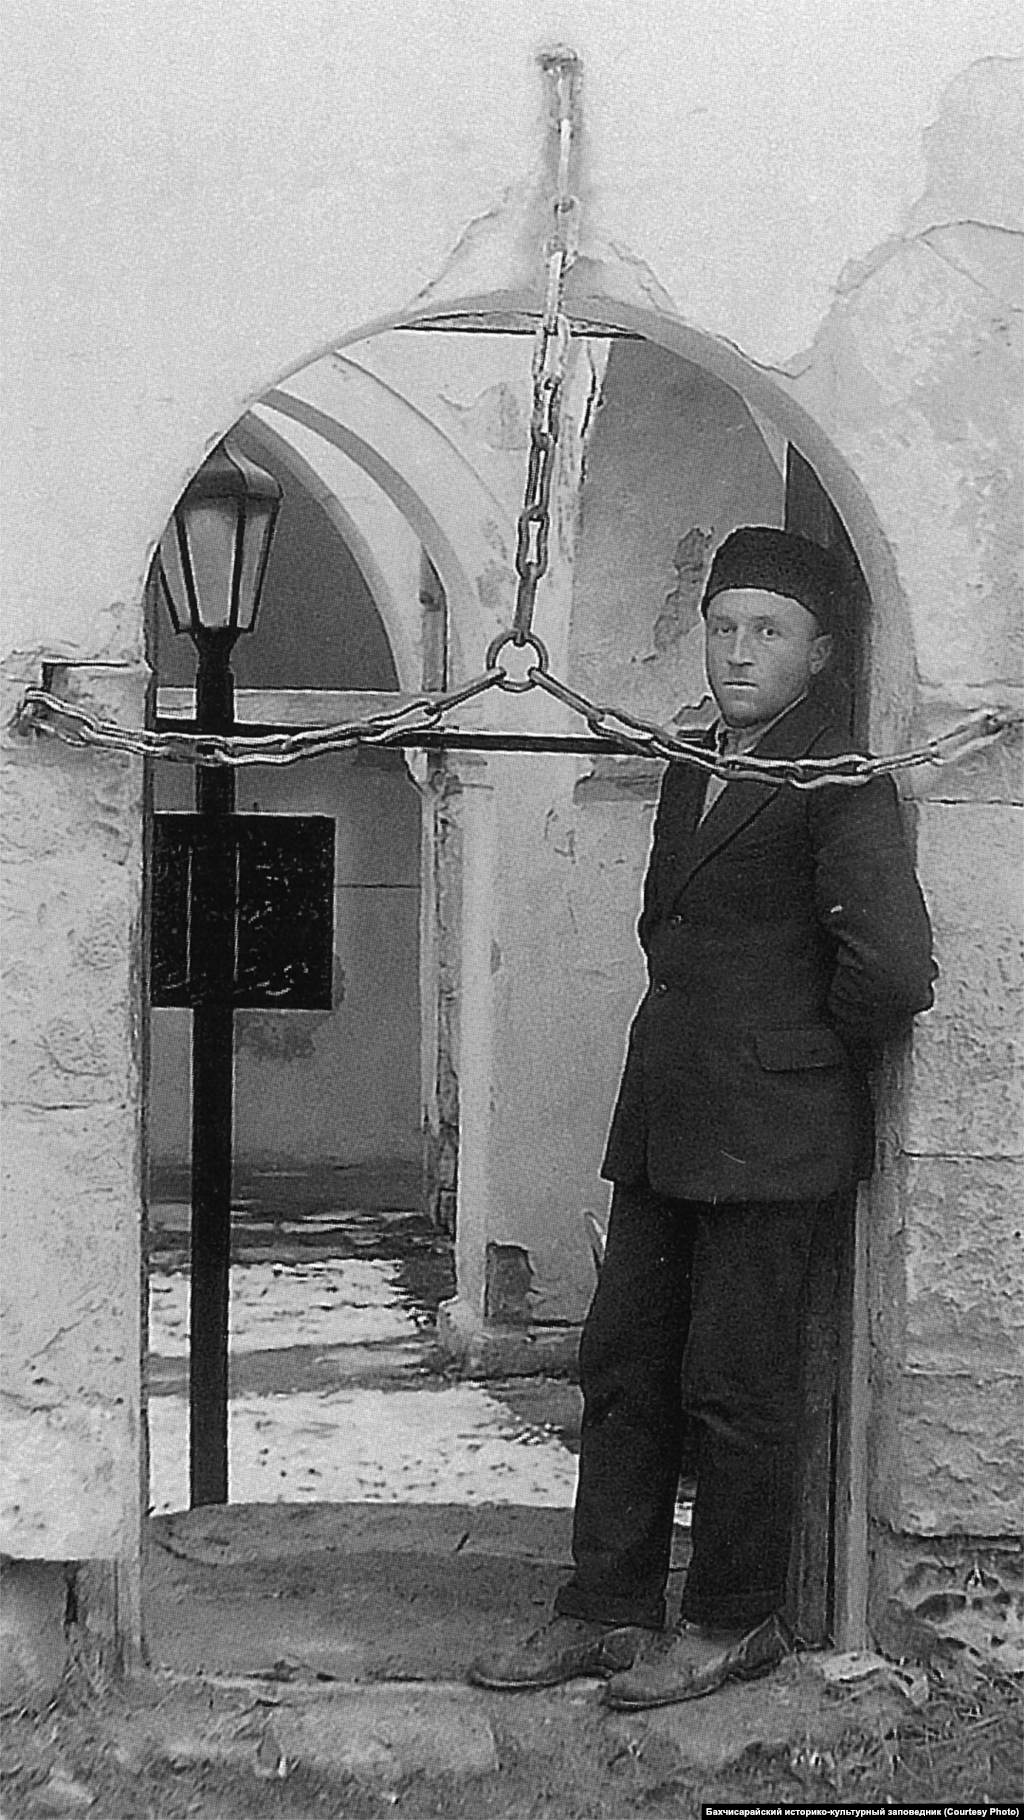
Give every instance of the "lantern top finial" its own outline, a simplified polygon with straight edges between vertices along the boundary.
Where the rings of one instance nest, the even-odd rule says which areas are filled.
[[[281,501],[282,489],[275,476],[245,456],[227,435],[214,448],[187,485],[180,504],[184,505],[224,498],[252,501]]]

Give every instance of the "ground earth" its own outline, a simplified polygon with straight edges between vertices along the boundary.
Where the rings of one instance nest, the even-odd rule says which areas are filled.
[[[761,1682],[730,1686],[701,1701],[629,1716],[610,1711],[594,1679],[535,1694],[496,1694],[470,1687],[464,1672],[475,1651],[522,1634],[546,1618],[569,1551],[570,1512],[519,1507],[297,1505],[210,1508],[153,1519],[146,1574],[147,1669],[114,1683],[80,1645],[54,1704],[8,1717],[0,1760],[2,1811],[7,1820],[83,1812],[102,1820],[372,1820],[392,1813],[472,1820],[625,1820],[626,1815],[697,1816],[702,1802],[1015,1802],[1024,1796],[1021,1680],[994,1673],[964,1649],[938,1654],[928,1670],[865,1653],[797,1652]],[[681,1585],[689,1537],[679,1529],[672,1586]]]
[[[59,1702],[42,1716],[15,1715],[7,1723],[0,1766],[3,1812],[10,1820],[87,1812],[99,1820],[376,1820],[383,1815],[452,1816],[454,1820],[619,1820],[635,1815],[685,1820],[709,1801],[851,1804],[1019,1801],[1023,1790],[1020,1687],[959,1666],[931,1674],[923,1706],[844,1686],[818,1705],[815,1723],[786,1736],[744,1741],[740,1725],[729,1751],[724,1731],[739,1702],[764,1701],[764,1689],[735,1689],[701,1703],[704,1734],[714,1733],[725,1761],[703,1768],[680,1742],[697,1709],[673,1709],[672,1723],[612,1716],[600,1704],[600,1687],[586,1681],[544,1696],[465,1696],[477,1726],[461,1724],[460,1761],[449,1769],[422,1751],[420,1768],[387,1757],[388,1730],[379,1707],[369,1736],[350,1724],[349,1741],[362,1736],[362,1763],[343,1769],[322,1747],[292,1758],[282,1745],[302,1733],[273,1686],[228,1689],[154,1681],[101,1693],[80,1667],[70,1675]],[[443,1752],[446,1706],[457,1711],[463,1690],[433,1688],[423,1718],[436,1724]],[[343,1702],[313,1719],[314,1728],[345,1727]],[[779,1672],[791,1693],[812,1670],[792,1663]],[[374,1689],[374,1698],[396,1694],[408,1711],[410,1694],[404,1689]],[[714,1723],[714,1703],[729,1703]]]

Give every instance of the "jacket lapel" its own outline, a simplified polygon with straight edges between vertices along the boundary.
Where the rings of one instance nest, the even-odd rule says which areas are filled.
[[[696,873],[774,800],[782,786],[752,781],[737,781],[728,784],[702,822],[694,822],[689,840],[681,847],[667,895],[674,902]],[[757,756],[771,758],[804,756],[830,718],[822,705],[810,696],[798,703],[773,726],[757,747]],[[698,805],[702,805],[705,791],[702,787],[697,796]]]

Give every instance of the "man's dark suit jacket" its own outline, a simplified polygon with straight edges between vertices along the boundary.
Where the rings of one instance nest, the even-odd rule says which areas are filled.
[[[826,1197],[870,1173],[873,1150],[872,1112],[866,1076],[884,1044],[932,1003],[933,966],[928,918],[903,836],[896,793],[890,778],[808,792],[756,782],[731,782],[701,823],[707,774],[678,761],[664,775],[638,933],[649,963],[650,985],[634,1022],[602,1173],[620,1183],[648,1181],[661,1194],[696,1201],[806,1200]],[[850,750],[850,738],[829,722],[828,709],[811,695],[786,712],[757,745],[758,757],[826,756]]]

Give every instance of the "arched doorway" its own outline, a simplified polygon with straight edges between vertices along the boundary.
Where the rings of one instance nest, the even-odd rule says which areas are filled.
[[[843,514],[822,483],[822,468],[833,460],[821,435],[778,389],[749,374],[739,357],[660,319],[609,308],[592,330],[592,342],[602,351],[581,389],[577,441],[588,457],[579,474],[582,533],[577,540],[564,621],[552,644],[561,643],[571,682],[587,675],[587,639],[594,628],[595,597],[586,577],[599,569],[594,498],[599,469],[614,477],[615,467],[630,472],[634,501],[650,494],[651,476],[683,447],[671,440],[685,431],[693,458],[671,502],[666,494],[641,531],[640,544],[647,540],[650,599],[660,590],[659,612],[649,624],[607,593],[607,634],[603,657],[588,673],[591,686],[627,681],[623,663],[632,665],[634,694],[623,703],[643,708],[667,684],[656,679],[680,674],[677,633],[685,639],[687,602],[699,588],[698,546],[689,533],[701,531],[710,546],[737,521],[789,522],[846,550],[853,565],[859,567]],[[449,451],[476,435],[483,443],[491,473],[483,489],[479,467],[464,480],[483,497],[488,487],[498,510],[485,522],[478,507],[469,525],[457,509],[446,522],[441,505],[432,512],[415,485],[415,462],[407,452],[406,472],[394,452],[382,457],[364,423],[358,431],[330,414],[303,369],[294,382],[283,382],[257,409],[257,420],[279,436],[284,422],[334,448],[367,473],[395,507],[419,514],[433,539],[431,565],[447,598],[447,635],[441,640],[454,679],[474,673],[480,662],[481,636],[507,625],[512,586],[510,529],[514,524],[514,488],[504,494],[493,476],[499,463],[521,484],[522,442],[500,378],[474,395],[441,399],[451,415],[440,434]],[[479,870],[480,836],[497,852],[511,823],[501,821],[510,805],[527,803],[530,788],[522,783],[532,758],[510,762],[487,755],[488,776],[468,779],[457,764],[447,765],[433,779],[435,793],[430,822],[434,860],[447,841],[439,872],[448,905],[462,919],[455,933],[446,928],[450,973],[445,983],[450,1006],[457,1005],[456,1027],[442,1034],[438,1018],[433,1033],[435,1049],[425,1060],[436,1068],[441,1057],[455,1081],[468,1053],[474,1067],[483,1052],[466,1038],[479,1015],[478,1030],[486,1024],[493,1037],[496,1016],[504,1019],[505,1043],[526,1057],[544,1047],[553,1023],[539,1023],[533,1012],[524,1020],[524,994],[513,983],[504,1008],[495,1009],[509,975],[515,944],[492,932],[487,953],[481,943],[482,925],[471,920],[486,902],[492,881]],[[503,1207],[483,1206],[495,1185],[477,1165],[482,1116],[494,1117],[491,1109],[457,1106],[454,1120],[461,1163],[468,1158],[474,1167],[460,1187],[460,1296],[468,1287],[485,1326],[526,1329],[532,1341],[538,1328],[561,1328],[565,1338],[584,1306],[591,1266],[575,1222],[577,1208],[568,1209],[566,1221],[576,1235],[562,1243],[563,1257],[572,1254],[566,1277],[575,1296],[574,1307],[544,1299],[546,1267],[550,1283],[554,1274],[530,1241],[520,1244]],[[573,844],[592,809],[602,802],[632,815],[632,825],[626,845],[634,868],[632,883],[602,910],[626,927],[631,920],[630,894],[644,855],[643,809],[653,802],[651,779],[641,780],[634,769],[624,794],[612,780],[616,760],[564,777],[557,787],[575,818],[562,829],[544,813],[545,828],[556,840],[565,835],[565,854],[575,863]],[[350,341],[348,358],[359,367],[361,350],[373,347],[376,357],[362,368],[380,382],[378,351],[385,345],[455,347],[450,336],[495,335],[493,326],[469,327],[461,316],[456,327],[395,323]],[[674,401],[661,427],[662,442],[649,442],[645,480],[636,442],[637,403],[670,396]],[[839,1404],[830,1390],[827,1457],[820,1494],[836,1504],[837,1473],[842,1474]],[[592,1126],[602,1124],[608,1092],[587,1073],[567,1073],[574,1093],[588,1100]],[[561,1123],[562,1150],[547,1145],[546,1177],[565,1172],[551,1167],[550,1156],[577,1150],[587,1169],[586,1148],[572,1119]],[[518,1105],[521,1125],[530,1130],[530,1106],[518,1092],[514,1068],[506,1077],[505,1105]],[[831,1519],[818,1504],[811,1526],[834,1556],[848,1544],[829,1541]],[[467,845],[475,850],[475,898],[468,910],[463,888]],[[618,1063],[610,1026],[602,1041],[605,1074],[613,1077]],[[851,522],[857,513],[870,530],[871,514],[850,480]],[[708,490],[708,450],[717,440],[719,488]],[[535,1230],[547,1220],[543,1184],[527,1224]],[[441,968],[438,947],[423,944],[436,992]],[[889,585],[883,544],[867,548],[876,571]],[[863,687],[856,701],[858,720],[871,718]],[[628,976],[619,994],[624,1006],[635,996]],[[622,524],[622,489],[609,508]],[[518,1309],[514,1290],[517,1270],[525,1293]],[[494,1098],[491,1080],[486,1080],[478,1098]],[[427,603],[421,599],[406,606],[415,617]],[[879,640],[864,640],[864,654],[875,653]],[[838,1331],[839,1311],[832,1309],[830,1335]],[[616,426],[621,438],[617,454],[611,432]],[[522,1200],[523,1176],[512,1184]],[[519,342],[528,367],[529,342]],[[859,663],[852,674],[863,679],[865,664]],[[842,1295],[850,1299],[848,1268]],[[746,466],[735,458],[742,442]],[[482,992],[491,996],[481,1014]],[[801,433],[801,444],[789,433],[792,428]],[[597,828],[603,810],[590,817]],[[546,957],[554,962],[557,941]],[[865,605],[869,594],[861,576]],[[576,1053],[589,1050],[581,1040]]]

